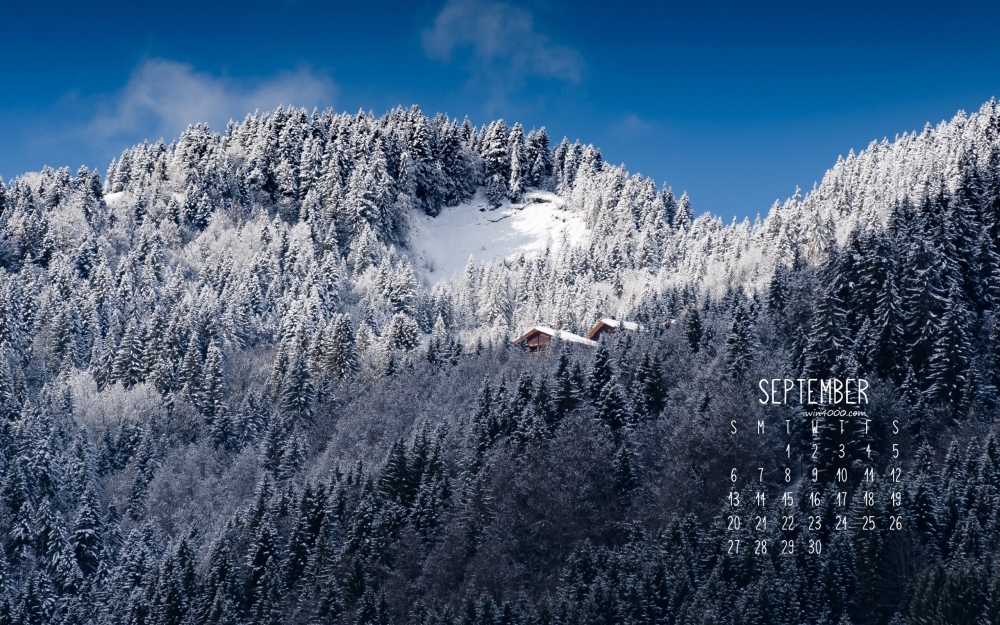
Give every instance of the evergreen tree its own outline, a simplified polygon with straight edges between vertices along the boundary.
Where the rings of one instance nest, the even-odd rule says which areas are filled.
[[[114,379],[120,381],[127,389],[142,380],[144,370],[142,349],[137,322],[133,319],[128,324],[114,359],[112,367],[112,375]]]
[[[575,378],[571,369],[569,355],[565,350],[559,354],[559,359],[555,374],[555,387],[553,391],[553,399],[555,415],[560,420],[580,405],[584,389],[580,386],[580,381]]]
[[[154,476],[158,461],[154,439],[155,435],[152,426],[148,425],[145,431],[135,459],[135,474],[131,491],[128,502],[128,512],[130,517],[137,522],[144,518],[147,510],[146,506],[148,494],[148,487]]]
[[[447,346],[448,336],[443,317],[440,313],[436,320],[429,339],[427,349],[427,358],[429,362],[436,363],[447,358],[448,344]]]
[[[521,202],[528,183],[532,163],[528,160],[523,129],[520,123],[515,123],[508,138],[509,160],[510,175],[507,186],[507,196],[513,202],[517,203]]]
[[[208,348],[204,364],[202,368],[203,380],[200,386],[202,390],[202,413],[210,426],[214,425],[216,420],[221,418],[226,409],[224,399],[223,371],[222,367],[223,357],[221,351],[216,343],[212,342]]]
[[[610,427],[612,431],[617,431],[631,421],[632,415],[623,390],[616,376],[612,376],[611,380],[603,386],[599,400],[596,407],[598,418]]]
[[[817,298],[812,317],[812,333],[809,337],[805,352],[805,366],[807,377],[821,379],[828,378],[842,357],[845,344],[844,332],[845,316],[840,299],[832,291]]]
[[[529,173],[526,181],[528,186],[532,187],[541,188],[546,186],[553,173],[553,159],[550,148],[550,141],[545,127],[543,126],[537,131],[533,130],[527,135],[525,153],[526,160],[529,165]]]
[[[408,351],[417,347],[419,340],[419,328],[414,320],[404,313],[395,313],[391,319],[385,332],[383,339],[385,345],[388,349]]]
[[[409,504],[411,493],[411,483],[406,449],[402,441],[397,439],[393,444],[379,477],[378,485],[379,491],[385,498],[405,506]]]
[[[303,342],[296,341],[297,345],[302,347],[295,347],[289,357],[287,368],[282,378],[280,390],[280,407],[285,414],[298,418],[311,419],[315,400],[315,389]]]
[[[694,353],[698,353],[704,336],[704,330],[702,325],[701,316],[697,307],[691,307],[686,316],[686,334],[690,348]]]
[[[89,576],[96,572],[102,557],[100,505],[92,485],[88,483],[83,492],[79,503],[73,530],[72,539],[73,550],[77,564],[84,575]]]
[[[901,382],[904,370],[904,364],[901,357],[905,352],[905,318],[902,311],[895,276],[891,274],[886,280],[885,288],[878,293],[874,314],[875,348],[872,363],[874,370],[881,376]]]
[[[151,621],[157,625],[179,625],[183,622],[193,599],[192,594],[195,590],[194,556],[186,540],[182,539],[175,549],[164,558],[157,579],[150,611]]]
[[[506,124],[502,119],[491,123],[486,130],[480,152],[483,163],[483,175],[487,199],[491,207],[498,207],[508,194],[508,182],[511,178],[511,158],[509,150],[509,132]]]
[[[928,372],[931,385],[928,390],[929,396],[950,405],[954,410],[963,407],[973,391],[968,388],[968,373],[972,348],[969,340],[968,315],[960,298],[958,286],[952,284],[943,314],[940,319],[932,352],[927,362]]]
[[[319,537],[324,514],[324,504],[322,491],[317,492],[309,482],[303,489],[301,497],[297,506],[298,515],[292,535],[289,541],[288,557],[286,561],[284,574],[286,587],[293,588],[308,566]]]
[[[588,386],[591,401],[597,405],[604,394],[605,387],[611,383],[615,376],[610,353],[603,341],[596,349]]]
[[[676,231],[683,232],[690,230],[694,217],[694,212],[691,206],[690,200],[686,192],[684,192],[677,204],[677,208],[672,221],[673,226]]]
[[[907,315],[907,331],[908,361],[921,382],[926,380],[926,365],[932,351],[936,321],[940,317],[947,294],[947,267],[936,248],[928,240],[921,237],[914,237],[904,263],[901,278],[903,288],[902,295],[903,309]]]
[[[356,371],[358,366],[358,356],[350,314],[334,314],[324,331],[322,340],[323,356],[328,372],[337,379],[344,379]]]
[[[636,370],[634,378],[635,414],[642,419],[656,419],[665,406],[666,394],[661,374],[661,362],[658,355],[651,357],[647,351],[644,353]]]
[[[767,298],[767,306],[768,310],[772,315],[779,316],[784,314],[788,301],[789,293],[788,276],[789,272],[788,267],[784,265],[778,265],[768,287]]]
[[[749,374],[751,368],[758,343],[750,313],[742,300],[734,308],[729,333],[726,338],[726,363],[729,374],[735,378],[740,379]]]
[[[238,577],[238,566],[229,547],[229,535],[232,530],[231,525],[213,546],[209,557],[207,570],[197,604],[194,608],[196,622],[200,624],[217,623],[236,624],[242,600]]]
[[[615,455],[613,460],[614,474],[614,483],[615,493],[618,498],[626,504],[630,494],[639,484],[639,480],[636,474],[635,467],[635,463],[631,451],[628,447],[627,442],[620,446]]]

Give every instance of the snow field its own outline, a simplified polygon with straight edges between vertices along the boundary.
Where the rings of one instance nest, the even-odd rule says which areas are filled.
[[[531,254],[543,252],[547,246],[556,250],[565,237],[572,244],[581,241],[589,232],[581,216],[566,209],[564,200],[551,192],[534,191],[526,193],[522,204],[505,203],[495,210],[489,210],[486,200],[479,192],[470,202],[452,207],[445,207],[436,218],[416,213],[411,233],[411,247],[417,268],[433,283],[451,277],[465,267],[471,255],[477,263],[509,258],[518,254]]]

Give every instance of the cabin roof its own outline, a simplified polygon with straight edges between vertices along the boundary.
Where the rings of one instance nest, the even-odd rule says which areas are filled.
[[[526,340],[533,335],[538,333],[545,334],[551,337],[570,342],[593,347],[597,346],[596,342],[570,332],[554,329],[550,327],[540,325],[536,325],[520,337],[514,341],[515,344]]]
[[[608,327],[614,329],[622,329],[633,332],[639,331],[641,327],[638,323],[607,318],[602,318],[595,324],[587,334],[587,338],[590,339],[594,336],[604,327]]]

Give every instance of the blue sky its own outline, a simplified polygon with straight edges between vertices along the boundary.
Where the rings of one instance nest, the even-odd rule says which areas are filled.
[[[789,197],[798,185],[807,191],[841,153],[952,117],[958,109],[973,110],[1000,91],[996,32],[1000,8],[992,3],[868,2],[660,2],[642,3],[458,0],[369,4],[296,1],[223,3],[202,2],[25,2],[3,8],[4,35],[0,40],[0,174],[6,179],[44,165],[97,166],[103,172],[111,158],[136,141],[175,137],[189,122],[208,121],[220,131],[228,118],[289,103],[299,106],[382,112],[399,104],[471,118],[477,125],[499,116],[600,146],[606,159],[690,193],[695,208],[729,218],[765,213],[774,200]]]

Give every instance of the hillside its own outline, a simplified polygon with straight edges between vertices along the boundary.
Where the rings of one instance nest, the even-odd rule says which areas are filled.
[[[996,441],[1000,354],[1000,109],[991,101],[979,111],[840,159],[812,191],[775,205],[763,219],[730,224],[695,212],[689,197],[603,161],[599,150],[497,120],[483,126],[398,108],[381,117],[279,109],[230,124],[222,135],[196,124],[171,143],[144,143],[124,152],[105,172],[48,168],[0,186],[0,624],[325,623],[986,623],[1000,620],[1000,453]],[[822,517],[821,530],[745,529],[745,540],[816,539],[827,547],[814,558],[733,557],[722,549],[724,500],[732,464],[754,468],[762,449],[778,450],[797,462],[795,515]],[[842,433],[828,417],[809,435],[787,437],[776,429],[752,443],[725,435],[734,419],[777,418],[806,427],[802,406],[763,407],[755,398],[758,378],[867,378],[871,383],[871,431]],[[840,469],[874,463],[882,513],[896,468],[906,476],[900,491],[907,531],[864,530],[860,483],[851,485],[840,532],[834,506],[807,508],[809,488],[834,501],[833,474],[800,479],[839,448]],[[612,335],[595,349],[561,344],[537,358],[510,344],[510,338],[538,323],[579,333],[608,315],[640,321],[645,331]],[[785,483],[776,469],[762,484],[774,519]]]

